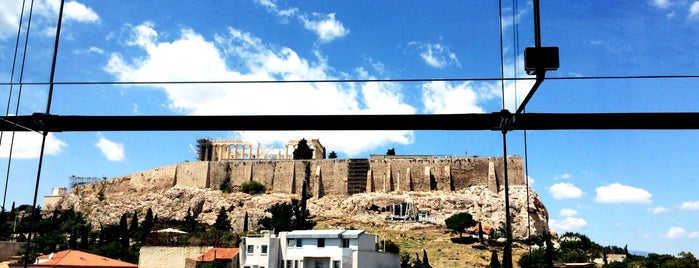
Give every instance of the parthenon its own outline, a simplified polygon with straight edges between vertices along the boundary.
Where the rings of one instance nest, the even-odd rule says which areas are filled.
[[[254,150],[252,143],[240,140],[218,139],[220,140],[198,139],[198,160],[203,161],[216,161],[231,160],[254,159],[293,159],[293,152],[297,146],[300,140],[289,140],[282,149],[270,147],[264,148],[259,142]],[[308,143],[309,147],[313,150],[313,159],[325,159],[325,149],[318,139],[311,139]]]

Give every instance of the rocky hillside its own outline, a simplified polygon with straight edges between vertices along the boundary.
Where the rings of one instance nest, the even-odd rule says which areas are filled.
[[[129,177],[115,178],[76,186],[58,201],[57,208],[62,209],[73,208],[83,212],[94,226],[118,222],[122,214],[136,212],[142,221],[147,209],[151,208],[160,219],[183,219],[190,207],[200,222],[213,223],[220,208],[224,207],[232,220],[234,228],[242,228],[245,211],[249,214],[253,228],[257,219],[265,215],[264,209],[275,203],[288,201],[299,196],[287,194],[271,193],[252,196],[244,193],[225,193],[215,190],[183,186],[152,185],[135,187],[129,183]],[[459,212],[468,212],[478,221],[483,221],[486,233],[491,228],[503,230],[505,225],[504,191],[492,192],[485,186],[472,186],[455,192],[444,192],[440,191],[422,192],[365,193],[346,196],[330,195],[309,200],[308,210],[319,219],[332,219],[336,222],[345,222],[383,223],[392,224],[386,219],[391,216],[389,207],[395,203],[413,203],[420,211],[429,211],[429,223],[435,225],[443,225],[445,218]],[[525,239],[527,235],[527,226],[530,225],[532,235],[537,236],[548,229],[548,212],[536,193],[524,186],[510,186],[510,199],[513,233],[514,239]]]

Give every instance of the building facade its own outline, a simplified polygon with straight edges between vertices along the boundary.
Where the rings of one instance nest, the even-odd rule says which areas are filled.
[[[349,268],[391,268],[401,266],[398,254],[377,251],[378,236],[369,234],[362,230],[299,230],[288,232],[280,232],[278,236],[267,233],[257,236],[248,236],[244,238],[240,246],[240,266],[244,268]]]

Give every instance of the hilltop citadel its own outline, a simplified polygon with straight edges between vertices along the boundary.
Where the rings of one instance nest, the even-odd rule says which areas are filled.
[[[258,148],[254,151],[252,144],[237,140],[217,140],[199,139],[199,161],[180,163],[139,172],[118,178],[117,181],[128,180],[130,187],[138,189],[155,187],[164,189],[176,186],[187,186],[207,189],[218,189],[224,180],[229,180],[234,189],[246,181],[255,180],[264,184],[270,192],[293,194],[300,193],[305,173],[304,161],[310,164],[311,174],[309,188],[314,197],[320,198],[326,195],[348,195],[373,192],[456,191],[476,185],[485,186],[494,193],[498,193],[504,184],[504,158],[498,157],[424,155],[372,155],[367,158],[325,159],[325,149],[317,139],[310,140],[309,145],[313,151],[313,160],[292,160],[290,154],[295,148],[298,141],[290,141],[284,150]],[[508,181],[510,185],[524,185],[523,159],[517,155],[507,157]],[[44,206],[49,209],[66,192],[54,190],[52,194],[44,199]]]

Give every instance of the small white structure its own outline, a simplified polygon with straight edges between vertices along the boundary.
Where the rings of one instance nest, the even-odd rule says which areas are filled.
[[[377,251],[378,239],[377,235],[369,234],[362,230],[300,230],[288,232],[280,232],[278,236],[267,233],[257,236],[246,236],[240,246],[240,263],[243,268],[365,268],[391,268],[400,266],[400,260],[398,254]]]

